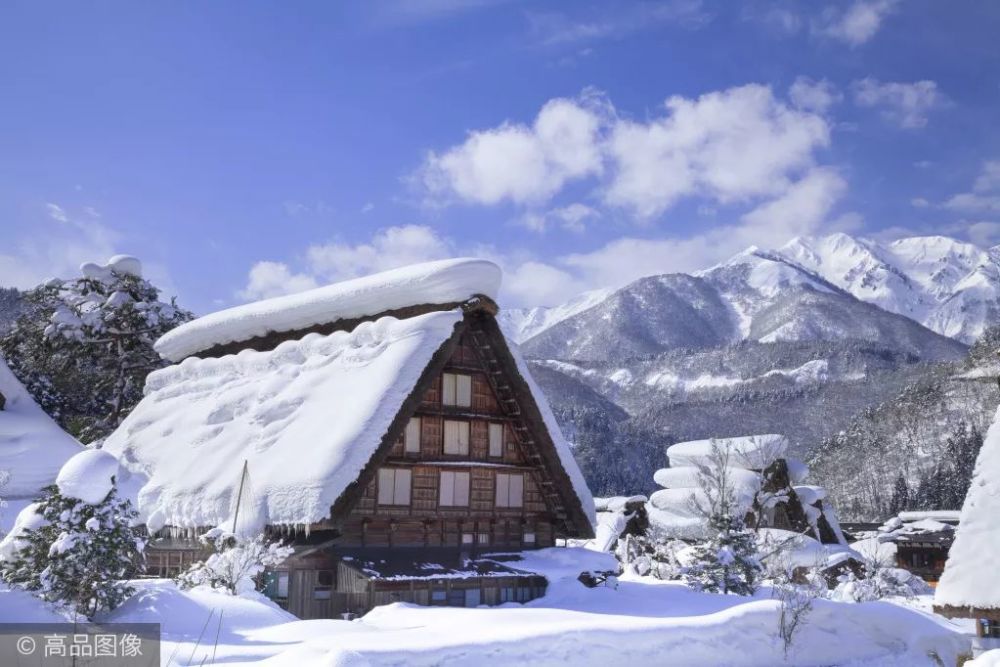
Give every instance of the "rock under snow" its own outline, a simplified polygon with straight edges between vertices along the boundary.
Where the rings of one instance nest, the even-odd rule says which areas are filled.
[[[86,450],[75,455],[62,467],[56,479],[56,485],[63,496],[77,499],[89,504],[97,504],[103,501],[114,487],[114,478],[118,475],[119,463],[115,456],[104,450]]]
[[[163,336],[155,344],[156,351],[168,360],[175,362],[215,346],[247,340],[274,332],[293,331],[340,320],[366,317],[414,305],[460,303],[480,294],[495,300],[500,287],[501,271],[497,264],[481,259],[459,258],[418,264],[342,282],[295,294],[259,301],[210,314],[182,325]]]
[[[36,530],[45,525],[46,521],[38,511],[40,507],[39,503],[30,503],[21,509],[14,521],[13,526],[0,542],[0,560],[8,560],[13,558],[17,551],[21,549],[24,544],[22,538],[26,530]]]

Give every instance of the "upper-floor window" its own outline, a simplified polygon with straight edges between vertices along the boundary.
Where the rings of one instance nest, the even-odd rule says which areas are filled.
[[[496,476],[496,486],[495,505],[499,507],[518,508],[523,506],[523,498],[524,478],[522,474],[512,474],[498,473]]]
[[[465,507],[469,505],[470,472],[441,471],[440,476],[439,503],[442,506],[452,506]]]
[[[378,476],[378,504],[383,505],[410,505],[411,471],[407,469],[391,468],[380,468]]]
[[[503,442],[504,428],[503,424],[497,423],[489,423],[489,457],[501,457],[503,454]]]
[[[404,451],[410,453],[419,453],[420,449],[421,419],[418,417],[412,417],[407,424],[404,435]]]
[[[469,455],[470,425],[469,421],[464,421],[444,420],[444,453],[450,455]]]
[[[464,407],[471,407],[472,401],[472,377],[469,375],[450,373],[444,373],[442,376],[442,401],[443,405]]]

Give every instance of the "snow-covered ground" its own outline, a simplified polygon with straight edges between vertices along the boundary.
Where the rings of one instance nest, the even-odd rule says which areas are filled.
[[[753,598],[696,593],[677,583],[624,576],[615,587],[586,588],[574,578],[581,569],[605,569],[614,565],[609,555],[573,548],[555,548],[530,554],[525,566],[544,572],[552,582],[547,596],[524,605],[514,603],[492,608],[431,608],[399,603],[380,607],[357,621],[325,620],[299,621],[265,599],[246,599],[204,590],[182,592],[165,579],[139,582],[139,591],[107,619],[116,622],[162,622],[164,666],[211,664],[241,665],[261,662],[272,667],[304,667],[332,665],[579,664],[587,665],[658,664],[699,665],[953,665],[958,654],[968,650],[969,640],[957,625],[919,609],[920,602],[901,604],[882,602],[857,604],[817,601],[786,662],[778,635],[778,604],[764,588]],[[0,622],[25,619],[54,620],[54,612],[25,594],[0,588]]]

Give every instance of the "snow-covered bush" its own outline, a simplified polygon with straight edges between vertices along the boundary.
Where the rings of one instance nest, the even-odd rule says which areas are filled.
[[[206,586],[236,595],[248,593],[257,589],[256,579],[269,567],[277,566],[292,554],[293,549],[278,542],[269,541],[263,534],[250,538],[241,538],[219,529],[215,529],[202,536],[202,540],[213,548],[213,553],[206,559],[195,564],[176,579],[181,588],[188,589],[200,586]]]
[[[682,564],[679,555],[681,551],[689,549],[689,545],[681,540],[662,539],[646,536],[627,535],[618,542],[614,555],[621,564],[623,571],[641,576],[649,576],[664,580],[675,580],[681,577]]]
[[[690,588],[702,591],[752,595],[758,587],[762,569],[757,550],[756,535],[745,526],[744,516],[740,516],[733,483],[729,450],[713,442],[711,454],[707,462],[698,464],[699,495],[692,496],[692,506],[707,522],[709,538],[696,544],[689,552],[690,563],[681,568],[681,576]]]
[[[118,497],[114,482],[117,460],[101,450],[87,450],[71,458],[60,473],[55,484],[46,488],[42,497],[19,514],[14,530],[5,538],[0,551],[0,577],[5,582],[23,587],[48,601],[66,605],[87,618],[92,618],[98,612],[115,608],[133,592],[126,580],[141,571],[143,563],[143,539],[133,523],[136,515],[129,502]]]
[[[859,577],[851,571],[840,577],[839,582],[830,595],[831,599],[846,602],[866,602],[891,597],[903,597],[908,598],[918,595],[929,594],[932,590],[929,585],[917,576],[903,569],[891,567],[877,567],[866,570],[865,576]]]

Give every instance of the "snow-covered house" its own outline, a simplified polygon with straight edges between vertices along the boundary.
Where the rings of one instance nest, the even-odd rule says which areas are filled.
[[[19,511],[37,497],[43,488],[53,483],[62,465],[75,454],[82,451],[82,446],[72,437],[64,431],[44,412],[10,370],[4,360],[0,358],[0,458],[0,520],[0,536],[10,528]]]
[[[149,375],[143,400],[104,444],[134,476],[138,509],[154,539],[148,553],[150,565],[166,576],[196,556],[182,538],[216,526],[294,536],[297,552],[282,570],[270,573],[269,593],[302,618],[330,617],[397,600],[421,604],[474,605],[529,600],[544,593],[545,579],[518,567],[515,559],[482,558],[484,552],[511,552],[553,545],[558,538],[593,538],[594,502],[546,402],[515,347],[506,340],[495,319],[501,270],[487,260],[459,259],[422,264],[221,311],[180,326],[157,342],[156,349],[175,365]]]
[[[976,462],[971,483],[960,514],[960,519],[944,570],[935,592],[934,610],[947,616],[977,619],[978,650],[1000,648],[1000,547],[1000,411],[998,411],[984,441]]]

